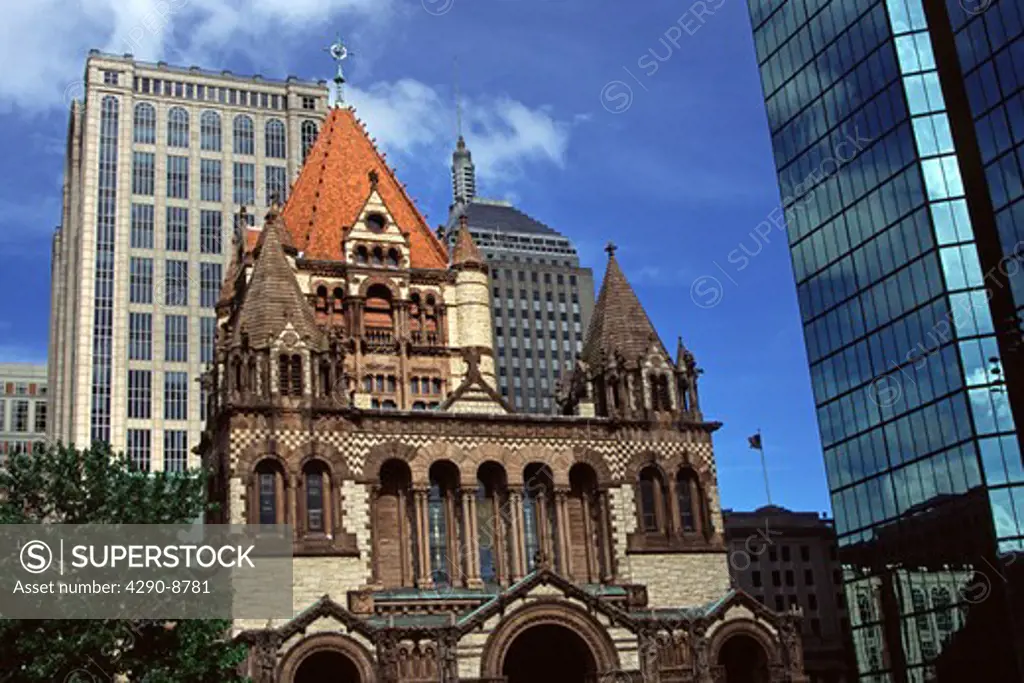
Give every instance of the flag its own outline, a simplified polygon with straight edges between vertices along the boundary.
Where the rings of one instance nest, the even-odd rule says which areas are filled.
[[[758,450],[762,450],[762,440],[760,432],[748,437],[748,442],[751,449]]]

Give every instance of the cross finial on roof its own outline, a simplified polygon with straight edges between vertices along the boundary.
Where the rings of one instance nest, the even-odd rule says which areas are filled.
[[[606,246],[605,250],[609,255],[609,257],[614,257],[617,247],[613,242],[609,241]]]
[[[379,175],[376,170],[370,170],[368,174],[369,180],[371,184],[371,189],[376,189],[379,182]]]
[[[343,86],[346,81],[343,73],[342,62],[354,53],[350,52],[339,34],[335,42],[325,49],[330,55],[337,65],[337,72],[333,79],[335,90],[332,97],[334,106],[342,106],[344,102],[343,91]]]
[[[464,228],[468,226],[468,220],[467,216],[465,212],[462,212],[459,217],[459,222],[460,228]]]

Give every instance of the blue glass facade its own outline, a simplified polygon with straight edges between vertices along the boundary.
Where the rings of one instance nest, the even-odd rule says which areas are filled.
[[[1024,46],[1021,0],[748,0],[787,225],[828,478],[841,549],[853,647],[861,681],[963,681],[980,674],[987,680],[1022,680],[1019,595],[1017,551],[1024,548],[1024,472],[1015,424],[1019,418],[1020,341],[1015,313],[1023,302],[1024,209],[1019,143],[1024,139]]]

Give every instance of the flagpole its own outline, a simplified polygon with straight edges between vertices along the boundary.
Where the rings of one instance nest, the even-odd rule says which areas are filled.
[[[763,439],[761,436],[761,430],[758,428],[757,435],[758,433],[759,451],[761,460],[768,505],[772,505],[772,499],[770,489],[768,473],[763,446]]]

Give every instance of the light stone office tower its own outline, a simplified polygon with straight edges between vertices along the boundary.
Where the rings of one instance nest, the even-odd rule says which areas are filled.
[[[49,373],[51,392],[50,438],[81,446],[100,440],[126,452],[143,470],[177,469],[198,462],[189,450],[196,445],[206,416],[198,376],[212,359],[216,304],[240,209],[246,206],[249,224],[277,192],[284,198],[318,132],[328,108],[328,89],[324,81],[275,80],[143,62],[93,50],[86,60],[83,98],[71,103],[61,221],[53,240]]]

